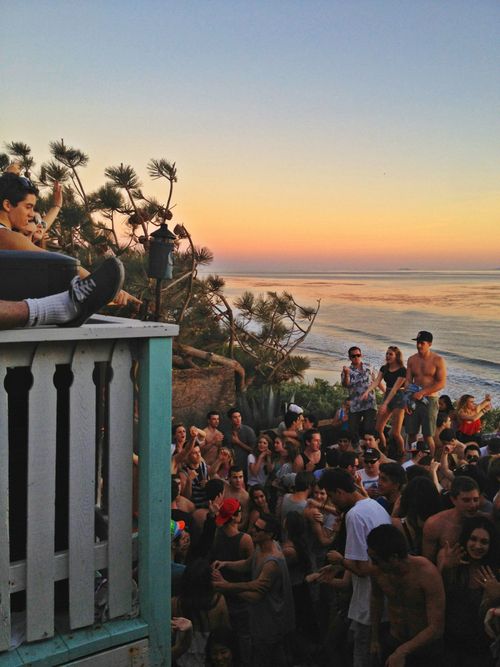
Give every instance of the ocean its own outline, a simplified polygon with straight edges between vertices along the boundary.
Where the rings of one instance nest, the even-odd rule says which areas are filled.
[[[248,290],[258,293],[288,290],[299,304],[313,306],[321,299],[320,310],[312,331],[297,351],[310,357],[311,367],[306,376],[307,382],[316,377],[335,382],[339,380],[342,366],[347,363],[347,350],[352,345],[359,345],[367,362],[377,369],[382,365],[387,345],[397,345],[403,352],[405,361],[416,350],[413,339],[421,329],[431,331],[434,336],[433,350],[444,356],[447,367],[447,386],[441,393],[448,393],[454,401],[466,392],[481,400],[486,392],[492,395],[494,407],[500,407],[500,271],[418,271],[402,270],[389,272],[267,273],[247,275],[231,273],[221,274],[226,282],[225,293],[231,300]]]

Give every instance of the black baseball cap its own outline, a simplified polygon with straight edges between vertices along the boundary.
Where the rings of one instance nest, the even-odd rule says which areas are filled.
[[[364,451],[363,456],[363,460],[366,461],[378,461],[381,457],[380,451],[376,449],[372,448],[366,448]]]
[[[417,335],[417,337],[412,339],[418,342],[427,342],[432,343],[433,341],[433,334],[427,331],[419,331]]]
[[[424,441],[416,441],[410,444],[410,450],[412,453],[417,452],[422,452],[428,454],[432,453],[430,447],[428,443]]]

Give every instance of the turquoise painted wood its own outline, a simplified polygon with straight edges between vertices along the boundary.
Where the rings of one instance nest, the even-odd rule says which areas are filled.
[[[141,617],[149,624],[150,648],[150,667],[162,667],[170,664],[170,532],[169,528],[170,512],[170,460],[171,406],[171,363],[172,347],[170,339],[161,338],[144,341],[140,357],[139,438],[140,443],[139,484],[139,549],[140,575],[139,588]]]
[[[148,637],[149,631],[148,625],[140,619],[110,621],[100,626],[69,632],[55,634],[54,638],[45,641],[29,644],[25,644],[14,651],[3,653],[0,657],[0,667],[20,667],[26,665],[33,667],[52,667],[65,665],[70,661],[104,651],[122,644],[131,642]]]
[[[31,665],[38,667],[51,667],[64,664],[67,660],[68,653],[66,644],[60,636],[56,635],[53,638],[39,642],[23,644],[16,650],[24,661],[24,664]]]
[[[59,635],[66,645],[68,652],[68,659],[74,660],[88,655],[100,651],[106,650],[109,645],[110,637],[109,631],[103,626],[98,626],[74,631],[63,631],[58,627],[58,631]]]
[[[87,629],[61,634],[60,637],[66,644],[68,653],[68,659],[75,660],[93,653],[97,653],[119,645],[147,637],[148,635],[148,625],[139,619],[132,619],[128,620],[123,620],[109,621],[101,626],[97,626],[91,629]]]
[[[17,651],[18,650],[14,650],[0,655],[0,667],[20,667],[25,664],[23,660]]]

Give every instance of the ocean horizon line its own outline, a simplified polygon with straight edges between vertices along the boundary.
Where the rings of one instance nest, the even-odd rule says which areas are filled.
[[[260,275],[279,276],[298,275],[309,276],[332,275],[345,275],[360,276],[372,275],[415,274],[422,275],[426,274],[441,275],[469,275],[473,274],[482,275],[500,272],[500,267],[495,268],[481,269],[420,269],[404,268],[387,270],[375,269],[360,271],[359,269],[331,270],[311,271],[313,270],[299,270],[295,269],[271,271],[267,269],[230,270],[220,269],[213,271],[205,269],[200,269],[198,273],[204,275],[210,275],[214,273],[219,273],[234,276],[247,276]]]

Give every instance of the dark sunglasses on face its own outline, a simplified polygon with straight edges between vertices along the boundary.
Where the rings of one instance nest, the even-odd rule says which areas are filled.
[[[365,464],[372,465],[373,465],[378,461],[374,460],[364,460]]]
[[[357,358],[361,357],[361,354],[359,353],[357,354],[351,354],[350,356],[351,360],[353,358]]]
[[[469,455],[467,457],[466,455],[466,460],[470,462],[477,461],[479,460],[479,456]]]

